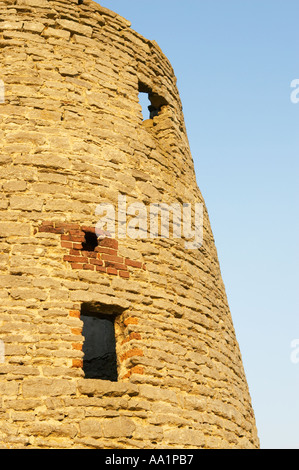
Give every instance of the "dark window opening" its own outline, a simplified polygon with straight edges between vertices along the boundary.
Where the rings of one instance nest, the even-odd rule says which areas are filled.
[[[98,245],[98,239],[96,234],[91,232],[85,232],[85,240],[82,244],[82,249],[83,251],[94,252],[96,248]]]
[[[157,108],[152,105],[151,104],[148,108],[148,109],[150,113],[150,119],[152,119],[157,116],[158,116],[161,109],[159,108]]]
[[[139,102],[142,108],[143,120],[152,119],[157,116],[158,116],[163,106],[165,106],[169,103],[162,97],[152,92],[152,90],[146,85],[140,82],[139,83]]]
[[[107,314],[103,308],[93,309],[89,304],[83,304],[81,311],[81,319],[83,322],[83,330],[82,334],[84,338],[83,349],[84,356],[83,359],[83,369],[86,379],[96,379],[114,382],[118,380],[116,348],[115,331],[115,321],[116,315],[112,312]]]

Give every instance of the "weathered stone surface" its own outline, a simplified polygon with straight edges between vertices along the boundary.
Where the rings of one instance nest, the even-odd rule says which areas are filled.
[[[128,418],[122,417],[114,418],[105,420],[103,424],[103,433],[104,437],[109,438],[125,437],[125,438],[129,439],[133,436],[136,426],[132,420]]]
[[[0,79],[4,83],[5,99],[0,101],[0,442],[0,448],[194,448],[257,448],[259,444],[253,410],[223,283],[208,214],[204,205],[203,245],[195,250],[187,249],[184,238],[173,238],[173,230],[179,228],[178,220],[159,218],[156,228],[170,229],[170,235],[162,237],[151,228],[147,212],[136,221],[138,208],[149,210],[151,204],[204,204],[196,179],[187,137],[180,98],[173,69],[155,41],[149,41],[132,30],[128,21],[90,0],[1,0]],[[84,349],[86,342],[82,314],[108,321],[114,326],[115,350],[105,352],[117,356],[117,382],[85,378]],[[97,208],[102,203],[113,205],[117,221],[115,234],[105,228],[95,236],[95,227],[100,218]],[[139,91],[149,93],[158,115],[144,121],[138,98]],[[119,195],[126,196],[126,209],[118,207]],[[128,221],[131,230],[140,228],[139,236],[128,236]],[[125,209],[128,220],[122,220]]]
[[[36,398],[44,396],[48,396],[52,397],[68,395],[74,395],[76,392],[76,388],[75,383],[68,380],[60,379],[51,379],[39,377],[40,378],[36,378],[24,379],[22,387],[22,393],[24,398]]]
[[[102,431],[100,421],[96,419],[91,418],[87,418],[89,419],[83,420],[80,424],[80,432],[81,436],[85,436],[94,438],[98,438],[102,437]]]
[[[78,384],[78,389],[82,395],[86,395],[95,397],[99,396],[99,397],[103,396],[120,397],[126,395],[133,396],[139,394],[138,387],[132,384],[128,383],[116,383],[104,381],[94,380],[81,380]]]
[[[174,444],[179,447],[183,446],[187,442],[189,448],[203,448],[205,445],[205,437],[203,433],[199,431],[188,429],[179,431],[178,433],[177,429],[172,429],[174,430],[164,431],[164,437],[165,441],[171,444]]]
[[[43,204],[43,200],[39,200],[38,198],[23,196],[12,196],[10,200],[10,206],[12,210],[36,211],[41,211],[42,209]]]
[[[29,224],[27,224],[16,222],[1,222],[0,229],[0,237],[3,238],[13,236],[29,236],[30,234],[30,228]]]

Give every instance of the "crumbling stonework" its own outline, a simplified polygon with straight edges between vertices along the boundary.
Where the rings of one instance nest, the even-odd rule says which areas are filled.
[[[103,234],[97,246],[89,247],[85,233],[94,233],[98,218],[95,212],[97,205],[103,202],[117,205],[119,194],[126,195],[128,203],[204,203],[197,185],[185,127],[181,104],[172,67],[155,42],[147,40],[131,29],[127,20],[89,0],[0,0],[0,77],[5,86],[5,99],[0,105],[0,284],[0,337],[5,347],[5,356],[0,368],[0,447],[9,448],[257,448],[259,444],[250,397],[219,266],[216,250],[207,212],[204,207],[204,240],[201,249],[187,250],[184,239],[161,238],[119,239]],[[117,382],[85,378],[83,368],[82,307],[91,311],[115,315],[115,331],[118,378]],[[138,95],[140,91],[149,93],[152,102],[151,119],[143,121]]]

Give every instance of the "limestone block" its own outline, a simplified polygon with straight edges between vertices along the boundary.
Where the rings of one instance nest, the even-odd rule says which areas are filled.
[[[44,203],[44,201],[36,198],[25,196],[12,196],[10,200],[10,206],[12,210],[36,211],[41,211]]]
[[[0,30],[21,30],[23,25],[23,23],[22,22],[12,21],[4,21],[0,23]]]
[[[54,437],[68,437],[72,439],[77,435],[77,428],[73,425],[66,425],[59,423],[36,422],[30,426],[30,431],[32,435],[47,437],[51,436]]]
[[[165,441],[178,446],[186,445],[186,442],[189,448],[196,448],[196,449],[205,447],[205,437],[203,432],[195,430],[189,429],[183,429],[178,433],[176,429],[164,431],[164,437]]]
[[[49,1],[47,0],[17,0],[16,3],[18,5],[22,5],[38,7],[49,7]]]
[[[24,31],[29,31],[39,33],[41,33],[45,27],[44,24],[36,21],[29,22],[31,21],[26,21],[23,23],[23,27]]]
[[[91,418],[87,418],[89,419],[82,420],[80,423],[80,435],[84,437],[85,436],[91,437],[94,438],[98,438],[102,437],[102,434],[101,423],[99,420]]]
[[[148,399],[154,401],[158,400],[159,401],[163,401],[171,403],[178,403],[176,393],[170,390],[163,389],[148,385],[141,385],[140,388],[140,396]]]
[[[133,396],[138,395],[138,387],[132,384],[128,383],[114,383],[106,381],[92,380],[81,380],[78,384],[78,389],[81,394],[91,396],[106,396],[121,397],[125,395]]]
[[[63,379],[51,379],[39,377],[40,378],[32,378],[24,379],[22,387],[22,394],[24,398],[37,398],[45,396],[55,397],[67,395],[65,396],[76,394],[76,388],[75,383],[69,380]]]
[[[43,32],[43,36],[47,38],[51,38],[51,37],[59,39],[68,40],[70,37],[70,32],[65,30],[52,28],[53,27],[47,27]]]
[[[27,187],[27,182],[20,180],[11,180],[3,183],[3,187],[4,191],[8,192],[12,192],[25,191]]]
[[[20,223],[16,222],[1,222],[0,227],[0,238],[2,238],[14,236],[29,236],[30,234],[30,228],[29,224]]]
[[[59,19],[58,21],[57,19],[57,24],[62,27],[62,28],[71,32],[74,33],[89,37],[91,37],[92,33],[92,28],[78,23],[77,22],[64,19]]]
[[[157,426],[149,425],[145,426],[138,426],[135,431],[134,434],[134,438],[137,439],[144,441],[150,441],[150,442],[163,440],[163,429]]]
[[[131,419],[124,417],[114,418],[105,420],[102,425],[103,435],[106,438],[114,438],[123,437],[130,438],[132,437],[136,427],[134,423]]]

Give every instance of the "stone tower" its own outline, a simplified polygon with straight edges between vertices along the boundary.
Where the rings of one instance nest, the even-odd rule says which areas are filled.
[[[229,309],[207,211],[197,185],[185,127],[181,104],[172,67],[155,42],[145,39],[131,29],[127,20],[89,0],[0,0],[0,77],[1,81],[0,124],[1,219],[0,232],[0,346],[0,446],[6,448],[257,448],[259,444],[251,401]],[[201,220],[202,238],[199,246],[192,246],[190,231],[186,233],[188,210],[192,220]],[[150,119],[143,119],[138,93],[146,93],[150,101]],[[167,211],[167,207],[181,208],[181,220],[176,211]],[[109,207],[115,208],[115,233],[113,223]],[[196,217],[198,207],[203,207],[200,219]],[[109,204],[105,217],[100,209]]]

